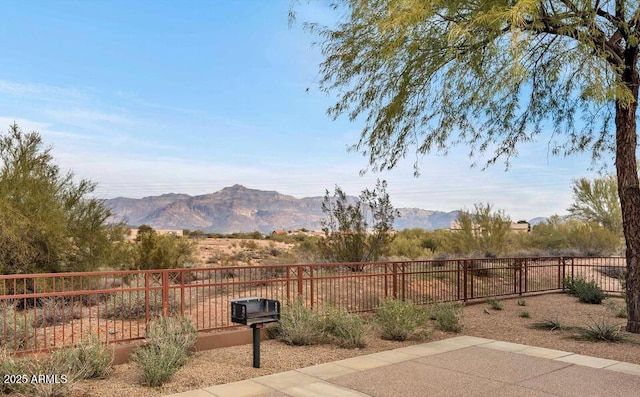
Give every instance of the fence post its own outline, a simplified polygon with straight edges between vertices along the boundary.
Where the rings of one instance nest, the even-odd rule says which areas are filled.
[[[564,258],[560,257],[558,259],[558,289],[562,289],[564,291],[565,287],[564,284],[564,280],[566,276],[565,269],[565,263]]]
[[[298,295],[299,297],[303,295],[303,266],[301,265],[297,265],[297,274],[298,286],[297,284]]]
[[[405,288],[406,280],[405,275],[406,271],[406,267],[405,269],[406,264],[404,263],[403,262],[402,267],[401,281],[402,283],[402,301],[406,301],[406,286]]]
[[[456,267],[457,283],[456,281],[457,287],[457,300],[461,300],[461,276],[460,262],[458,261],[456,261]]]
[[[398,273],[397,267],[397,263],[394,262],[393,265],[393,298],[396,299],[398,298],[397,277],[397,271]]]
[[[163,270],[162,273],[162,308],[163,316],[167,317],[169,315],[168,311],[169,305],[168,306],[169,296],[169,283],[168,270]]]
[[[468,268],[467,264],[467,260],[463,260],[463,283],[464,281],[463,290],[464,294],[463,301],[466,302],[468,298],[467,277],[467,272]]]
[[[144,284],[145,306],[145,323],[148,323],[150,320],[150,307],[149,284],[149,273],[147,272],[145,273],[144,274]],[[139,282],[140,281],[136,280],[136,287],[139,287]],[[131,292],[129,290],[129,296],[131,296]],[[135,291],[136,295],[138,294],[138,291]]]
[[[309,266],[310,272],[310,308],[313,308],[314,306],[314,268],[313,266]]]
[[[290,292],[291,270],[291,266],[289,265],[287,265],[286,278],[286,295],[287,301],[290,301]]]

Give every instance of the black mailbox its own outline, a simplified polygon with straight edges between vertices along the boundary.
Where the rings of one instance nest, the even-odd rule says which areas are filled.
[[[260,330],[264,323],[276,322],[280,320],[280,316],[281,306],[279,301],[257,297],[248,297],[229,300],[231,304],[231,322],[252,326],[253,334],[253,368],[260,368]]]
[[[276,300],[254,297],[247,298],[231,299],[231,321],[237,323],[251,326],[255,324],[260,324],[278,321],[280,320],[280,302]]]

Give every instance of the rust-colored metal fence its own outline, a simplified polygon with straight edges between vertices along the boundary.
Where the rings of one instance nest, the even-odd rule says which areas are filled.
[[[135,271],[118,271],[17,275],[0,275],[0,344],[17,351],[39,351],[76,343],[91,333],[106,342],[121,342],[144,338],[145,323],[160,315],[181,315],[189,317],[200,331],[218,330],[234,327],[230,322],[228,299],[255,296],[281,300],[302,299],[308,306],[319,307],[331,305],[354,312],[373,311],[387,298],[396,298],[420,304],[454,301],[466,301],[493,297],[557,291],[562,290],[565,278],[580,278],[596,281],[605,292],[621,292],[620,276],[625,272],[625,259],[617,257],[593,258],[546,257],[542,258],[503,258],[409,261],[348,264],[305,264]]]

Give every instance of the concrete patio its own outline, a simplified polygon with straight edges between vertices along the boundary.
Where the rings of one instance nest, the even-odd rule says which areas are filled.
[[[365,397],[481,396],[486,397],[516,396],[521,397],[574,396],[630,397],[640,395],[640,365],[581,355],[568,352],[467,336],[462,336],[445,340],[406,347],[236,382],[175,394],[170,397],[285,397],[289,396],[302,397],[326,396]]]

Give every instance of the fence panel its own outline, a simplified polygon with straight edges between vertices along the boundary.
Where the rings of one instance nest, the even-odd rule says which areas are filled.
[[[18,275],[0,275],[0,343],[13,350],[26,351],[39,351],[77,343],[90,333],[109,343],[142,339],[147,322],[161,315],[181,315],[191,319],[199,331],[220,330],[236,326],[230,322],[229,299],[254,296],[280,300],[301,299],[310,307],[323,308],[331,306],[353,312],[374,311],[387,298],[403,299],[418,304],[469,300],[562,290],[564,278],[571,277],[596,281],[605,292],[622,292],[622,278],[625,270],[625,258],[576,258],[548,257],[542,258],[498,258],[409,261],[349,264],[310,264],[243,266],[211,268]]]

